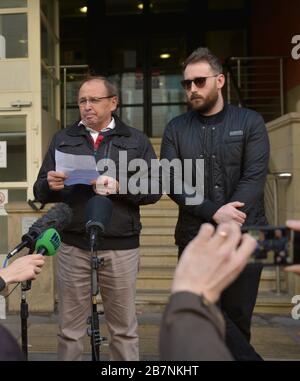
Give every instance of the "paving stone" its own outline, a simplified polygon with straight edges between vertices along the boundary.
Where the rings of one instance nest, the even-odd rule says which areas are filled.
[[[295,321],[290,317],[266,314],[256,314],[253,318],[252,337],[251,343],[259,354],[266,360],[300,360],[300,321]],[[43,316],[35,315],[29,316],[28,325],[29,356],[29,360],[34,361],[53,361],[57,360],[57,314],[49,316]],[[139,310],[138,314],[140,343],[141,360],[149,361],[152,360],[158,360],[158,348],[159,328],[161,320],[161,313],[156,313]],[[16,338],[20,339],[20,317],[17,315],[9,315],[6,320],[0,321],[5,326],[12,331]],[[84,340],[84,351],[83,360],[87,361],[91,361],[90,346],[90,339],[87,335]],[[102,360],[109,360],[109,352],[108,343],[106,342],[101,345],[101,350],[100,355]],[[104,322],[101,321],[100,328],[101,335],[108,336],[107,328]]]

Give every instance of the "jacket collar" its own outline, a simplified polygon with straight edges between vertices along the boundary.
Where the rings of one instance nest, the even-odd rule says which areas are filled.
[[[194,110],[192,111],[194,112],[198,115],[197,116],[201,123],[208,125],[213,124],[221,123],[223,120],[226,114],[227,110],[228,107],[226,103],[224,103],[224,106],[222,110],[215,114],[210,116],[206,116],[202,115],[198,112]]]
[[[118,116],[114,115],[113,115],[116,125],[114,129],[110,131],[105,133],[105,135],[116,135],[130,137],[131,133],[129,128],[126,124],[122,122]],[[83,125],[79,125],[78,126],[79,120],[67,129],[66,133],[71,136],[85,136],[89,135],[89,133]]]

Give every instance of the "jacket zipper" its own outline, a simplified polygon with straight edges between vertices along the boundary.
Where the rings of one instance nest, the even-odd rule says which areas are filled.
[[[214,173],[214,166],[213,149],[213,137],[212,128],[211,126],[210,133],[210,140],[211,144],[210,151],[210,189],[210,197],[213,197],[214,183],[214,177],[213,179]]]

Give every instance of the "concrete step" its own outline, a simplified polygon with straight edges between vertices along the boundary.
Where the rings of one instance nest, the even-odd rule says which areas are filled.
[[[174,254],[170,256],[165,256],[160,257],[154,256],[141,256],[141,263],[140,270],[138,276],[137,288],[151,291],[152,290],[160,290],[167,293],[170,289],[174,273],[175,268],[177,263],[177,258]],[[276,283],[271,272],[263,274],[262,275],[259,288],[259,295],[263,295],[267,294],[274,295],[274,291],[276,288]],[[284,278],[282,277],[281,288],[283,291],[286,286]]]
[[[170,235],[171,234],[165,235],[152,235],[142,234],[140,238],[140,239],[141,246],[155,246],[155,247],[159,246],[160,247],[171,246],[175,244],[174,234]]]
[[[174,227],[160,227],[152,226],[148,227],[146,226],[142,228],[141,235],[144,236],[164,236],[168,236],[168,235],[173,237],[174,235]]]
[[[171,255],[176,255],[177,257],[177,246],[173,245],[160,247],[150,245],[148,246],[141,246],[140,251],[142,256],[152,256]]]
[[[150,312],[160,312],[164,311],[166,305],[169,299],[170,293],[169,291],[159,290],[147,290],[139,289],[136,294],[136,298],[135,300],[137,311]]]
[[[174,246],[170,246],[162,247],[159,246],[155,247],[156,246],[141,247],[140,264],[140,268],[155,266],[155,267],[164,266],[171,266],[175,268],[177,264],[177,248],[174,244]]]
[[[277,296],[275,292],[270,291],[262,293],[264,292],[259,293],[254,311],[256,313],[266,313],[271,314],[288,315],[290,316],[293,305],[291,304],[291,300],[293,296],[286,293],[283,293]]]
[[[153,266],[140,268],[137,279],[137,289],[150,290],[148,291],[155,290],[160,290],[169,291],[171,286],[172,281],[175,267],[173,266],[166,265],[157,267]]]
[[[177,209],[177,204],[170,199],[168,200],[159,201],[154,204],[142,205],[141,207],[141,211],[145,210],[149,210],[157,209],[161,210],[161,209],[165,210],[166,209],[168,210],[173,209]]]
[[[175,268],[177,264],[177,254],[173,254],[175,255],[165,255],[155,256],[151,255],[147,256],[143,255],[140,256],[140,267],[141,269],[145,267],[154,266],[160,267],[167,266],[171,266]]]
[[[161,199],[157,202],[154,204],[142,205],[141,207],[141,211],[145,210],[154,209],[177,209],[177,204],[166,195],[162,195]]]
[[[277,314],[281,316],[290,316],[292,307],[291,302],[292,295],[286,294],[279,295],[279,296],[274,293],[266,292],[258,296],[255,308],[253,313],[260,314]],[[136,299],[136,305],[138,310],[148,311],[155,312],[159,311],[163,311],[169,299],[170,294],[170,290],[166,290],[152,289],[154,290],[142,289],[141,288],[137,290]]]
[[[151,138],[150,140],[153,147],[155,151],[157,156],[159,157],[160,153],[161,143],[162,139],[160,138]]]
[[[160,137],[151,137],[150,140],[152,145],[159,144],[161,144],[162,138]]]
[[[174,203],[174,208],[169,208],[165,209],[161,208],[162,209],[156,208],[149,209],[142,208],[140,213],[142,218],[153,217],[166,217],[175,218],[175,216],[177,220],[178,214],[178,210],[176,205]]]
[[[264,268],[263,272],[262,273],[260,282],[259,291],[260,293],[269,292],[274,292],[272,291],[276,289],[276,270],[272,267],[268,267],[270,268]],[[282,290],[286,290],[287,286],[287,276],[284,272],[280,274],[281,288]]]
[[[158,217],[159,216],[153,217],[144,217],[144,215],[141,219],[142,226],[145,227],[169,227],[173,229],[173,233],[174,232],[177,221],[177,217],[162,216]]]

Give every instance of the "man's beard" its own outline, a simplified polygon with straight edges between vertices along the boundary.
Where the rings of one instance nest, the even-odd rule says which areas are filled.
[[[198,95],[192,95],[188,102],[189,106],[193,109],[197,111],[201,114],[206,114],[210,112],[214,107],[216,104],[218,100],[218,91],[212,91],[211,93],[206,96],[206,98],[203,97]],[[196,100],[198,99],[197,103],[192,99]]]

